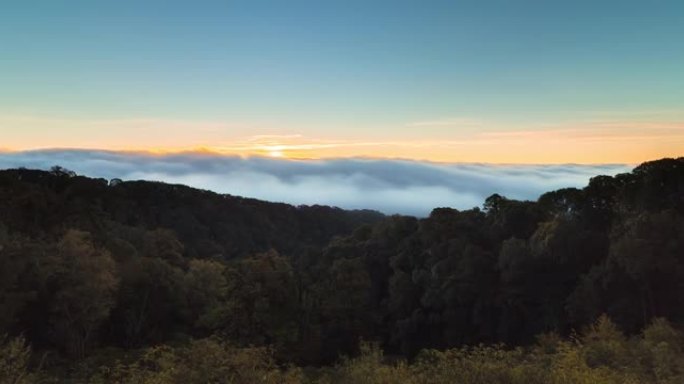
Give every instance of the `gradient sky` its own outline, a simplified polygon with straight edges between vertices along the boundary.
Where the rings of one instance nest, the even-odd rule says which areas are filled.
[[[46,1],[4,1],[0,11],[0,149],[12,151],[41,148],[85,148],[158,151],[207,150],[231,154],[299,158],[352,157],[395,157],[450,162],[562,163],[635,163],[660,157],[684,155],[684,1],[552,1],[435,1],[419,0],[259,1],[132,1],[128,0]]]

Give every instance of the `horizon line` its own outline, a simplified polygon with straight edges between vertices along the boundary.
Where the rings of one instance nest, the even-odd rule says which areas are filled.
[[[668,158],[676,159],[678,156],[665,156],[633,162],[510,162],[472,161],[444,161],[421,158],[394,156],[368,156],[364,155],[308,157],[300,156],[275,156],[264,153],[242,153],[228,152],[204,146],[181,148],[142,148],[120,149],[89,147],[42,147],[18,149],[14,148],[0,148],[0,154],[8,154],[64,152],[81,152],[85,153],[92,152],[153,157],[167,157],[181,155],[187,155],[208,156],[224,158],[257,159],[287,162],[358,160],[377,161],[397,161],[421,163],[440,165],[478,165],[501,166],[533,166],[556,165],[597,166],[615,166],[619,165],[630,166],[637,166],[641,164]]]

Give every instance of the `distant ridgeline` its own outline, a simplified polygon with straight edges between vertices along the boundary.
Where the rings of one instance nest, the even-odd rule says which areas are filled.
[[[0,221],[11,231],[33,236],[60,236],[68,229],[77,229],[89,232],[104,245],[108,242],[135,244],[147,230],[166,229],[168,236],[179,239],[184,246],[183,255],[189,258],[218,258],[227,259],[244,256],[273,249],[288,253],[304,247],[325,245],[333,236],[350,234],[358,225],[375,223],[383,218],[383,214],[368,210],[350,211],[324,206],[294,206],[220,194],[179,185],[172,185],[156,182],[95,179],[77,176],[74,172],[55,166],[50,172],[22,169],[0,171]]]
[[[481,343],[529,344],[537,334],[553,331],[565,336],[592,323],[604,313],[624,331],[634,335],[659,316],[676,325],[684,323],[684,158],[646,162],[625,175],[594,177],[585,189],[564,189],[543,194],[536,202],[511,200],[496,194],[486,199],[482,208],[463,211],[438,207],[425,219],[403,216],[386,217],[374,211],[348,211],[323,206],[295,207],[154,182],[89,179],[56,167],[50,172],[19,169],[0,172],[0,334],[23,335],[35,350],[54,351],[74,362],[106,346],[128,350],[166,343],[181,343],[214,335],[236,346],[272,346],[277,361],[311,364],[327,363],[357,350],[360,340],[377,341],[386,353],[411,357],[424,348],[444,348]]]

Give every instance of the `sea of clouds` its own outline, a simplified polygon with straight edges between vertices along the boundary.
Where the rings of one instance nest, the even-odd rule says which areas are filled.
[[[404,160],[372,159],[291,160],[255,157],[245,158],[214,154],[194,153],[163,155],[87,150],[41,150],[33,151],[0,153],[0,169],[24,167],[34,169],[47,169],[58,165],[86,176],[130,180],[150,180],[183,184],[216,192],[300,205],[324,204],[350,209],[374,209],[389,214],[395,213],[424,216],[436,207],[450,207],[464,209],[481,206],[485,198],[494,193],[517,199],[535,199],[542,193],[560,188],[585,186],[591,177],[598,175],[611,175],[629,171],[631,166],[618,164],[606,165],[499,165],[466,163],[446,164]]]

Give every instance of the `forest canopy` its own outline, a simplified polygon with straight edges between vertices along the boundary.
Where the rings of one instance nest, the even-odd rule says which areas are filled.
[[[518,201],[494,193],[477,209],[435,208],[428,217],[388,216],[372,211],[347,211],[332,207],[277,204],[154,182],[90,179],[56,166],[50,171],[18,169],[0,171],[0,336],[0,383],[38,382],[67,377],[76,382],[329,382],[454,382],[635,382],[680,382],[684,377],[683,342],[680,327],[684,322],[684,158],[647,162],[624,174],[594,177],[584,189],[568,188],[545,193],[536,201]]]

